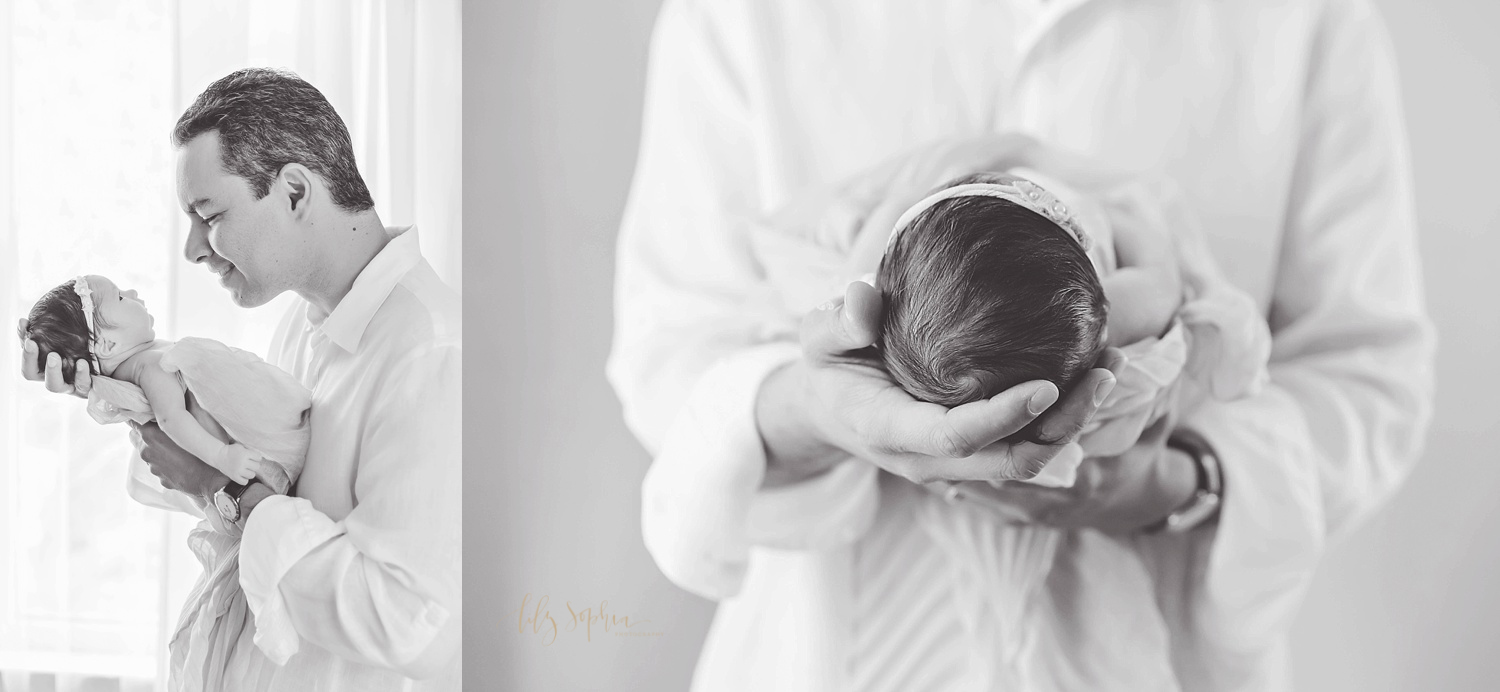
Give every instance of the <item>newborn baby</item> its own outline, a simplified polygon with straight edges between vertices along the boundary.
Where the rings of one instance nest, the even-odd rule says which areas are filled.
[[[1165,333],[1181,300],[1174,264],[1123,267],[1111,273],[1107,292],[1094,262],[1110,262],[1103,250],[1090,258],[1096,241],[1085,233],[1068,206],[1045,188],[1014,173],[979,173],[955,180],[909,209],[895,225],[875,279],[887,302],[877,349],[889,375],[915,398],[951,407],[987,398],[1026,381],[1049,379],[1064,394],[1098,359],[1106,345],[1122,346]],[[1108,293],[1130,309],[1110,320]],[[1033,424],[1016,436],[1037,443]]]
[[[158,340],[153,330],[154,320],[134,291],[122,291],[106,277],[81,276],[49,291],[32,307],[24,336],[36,342],[39,369],[49,352],[57,352],[65,364],[62,378],[71,385],[75,375],[73,364],[85,359],[99,376],[93,378],[89,411],[101,423],[133,419],[141,423],[154,420],[174,442],[241,485],[257,476],[276,492],[285,492],[301,468],[309,437],[303,414],[310,408],[310,395],[295,379],[252,355],[206,339]]]
[[[255,477],[277,494],[287,494],[303,468],[310,438],[311,393],[293,377],[250,353],[208,339],[186,338],[173,342],[157,339],[153,329],[154,320],[134,291],[122,291],[106,277],[91,275],[69,281],[48,292],[34,305],[21,336],[37,342],[38,370],[44,368],[47,355],[55,351],[63,359],[63,380],[72,385],[76,374],[74,364],[83,359],[93,370],[88,410],[94,420],[105,424],[130,420],[141,424],[153,420],[180,446],[242,484]],[[173,690],[225,689],[230,660],[245,656],[255,625],[239,582],[238,546],[241,529],[209,508],[205,521],[189,535],[188,544],[205,570],[187,599],[168,648]],[[236,689],[259,689],[270,680],[235,680]],[[260,633],[256,633],[256,645],[263,646]]]
[[[1106,458],[1126,451],[1149,424],[1171,409],[1185,415],[1204,399],[1233,400],[1256,390],[1265,379],[1270,339],[1260,310],[1219,272],[1196,218],[1171,181],[1123,174],[1013,136],[999,135],[923,147],[828,190],[813,189],[787,202],[782,212],[750,223],[749,241],[767,280],[745,302],[763,339],[796,338],[799,316],[843,292],[849,281],[862,276],[884,294],[882,331],[869,353],[912,397],[950,407],[992,396],[1014,385],[1037,379],[1051,380],[1064,394],[1097,360],[1105,346],[1119,347],[1128,360],[1113,389],[1079,439],[1065,446],[1029,483],[1070,486],[1085,453]],[[950,181],[919,199],[903,191],[944,181]],[[1035,422],[1009,439],[1038,442]]]

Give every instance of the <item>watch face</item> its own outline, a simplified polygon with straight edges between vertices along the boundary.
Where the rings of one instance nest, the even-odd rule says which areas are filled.
[[[232,522],[237,520],[239,511],[238,503],[225,492],[221,490],[214,495],[214,502],[217,510],[224,519]]]

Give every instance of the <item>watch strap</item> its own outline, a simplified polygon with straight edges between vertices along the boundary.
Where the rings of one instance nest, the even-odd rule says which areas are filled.
[[[228,482],[222,490],[231,498],[238,502],[248,488],[250,484],[256,482],[253,478],[250,483],[242,484],[232,481]]]
[[[1173,431],[1167,442],[1167,447],[1181,451],[1194,460],[1197,477],[1197,486],[1192,497],[1155,526],[1152,530],[1175,533],[1184,532],[1206,523],[1217,516],[1223,495],[1223,474],[1218,455],[1210,443],[1201,435],[1189,429],[1181,428]]]

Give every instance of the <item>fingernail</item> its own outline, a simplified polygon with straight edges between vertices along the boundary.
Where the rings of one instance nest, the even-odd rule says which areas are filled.
[[[1093,402],[1096,406],[1101,405],[1112,391],[1116,385],[1116,378],[1110,377],[1096,386],[1096,389],[1094,393]]]
[[[37,346],[34,341],[29,339],[24,342],[23,347],[24,351],[29,354],[33,354],[37,352]]]
[[[47,353],[46,363],[47,361],[47,367],[55,367],[60,365],[60,358],[56,352]]]
[[[1049,386],[1042,386],[1030,397],[1027,403],[1028,412],[1033,415],[1037,415],[1048,409],[1058,399],[1058,391],[1055,387]]]

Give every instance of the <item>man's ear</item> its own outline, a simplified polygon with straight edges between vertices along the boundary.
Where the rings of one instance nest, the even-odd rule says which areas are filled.
[[[310,170],[301,164],[292,163],[284,166],[279,173],[275,182],[279,193],[284,194],[289,204],[289,210],[293,217],[300,220],[308,215],[309,203],[314,193],[313,176]]]

